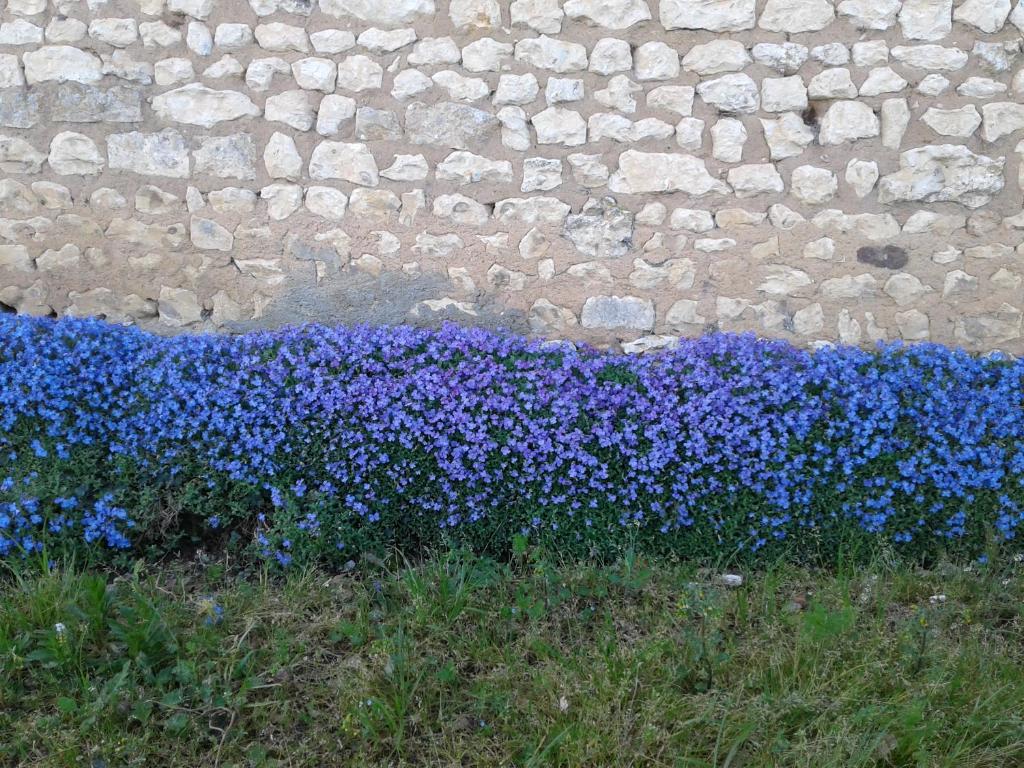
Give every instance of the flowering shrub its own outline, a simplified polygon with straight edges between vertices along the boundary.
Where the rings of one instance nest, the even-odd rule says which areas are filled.
[[[762,556],[780,551],[833,558],[842,547],[880,543],[914,558],[944,550],[974,555],[995,541],[1019,547],[1018,528],[1024,518],[1024,364],[996,356],[980,359],[935,345],[885,346],[874,352],[835,347],[811,353],[749,336],[711,335],[656,355],[631,357],[450,326],[442,329],[301,327],[239,336],[187,335],[167,338],[87,320],[44,320],[9,317],[0,323],[0,556],[91,544],[90,551],[168,549],[194,540],[246,543],[274,562],[345,561],[369,549],[397,546],[410,551],[452,539],[490,553],[505,552],[516,538],[541,539],[572,554],[609,554],[628,542],[651,551],[701,558]]]

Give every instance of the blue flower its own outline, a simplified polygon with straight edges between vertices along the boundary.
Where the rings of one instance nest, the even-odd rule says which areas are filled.
[[[839,346],[809,352],[747,335],[711,334],[658,354],[632,357],[566,344],[552,345],[479,329],[345,328],[307,326],[233,336],[198,334],[166,338],[90,320],[2,317],[0,324],[0,556],[15,556],[71,540],[118,551],[150,537],[184,532],[152,527],[154,499],[174,498],[188,487],[193,510],[212,528],[244,533],[262,556],[283,566],[314,558],[343,560],[338,544],[427,545],[461,533],[499,547],[514,530],[584,550],[633,537],[709,557],[839,541],[836,532],[858,531],[909,553],[953,547],[977,556],[990,529],[1011,549],[1024,546],[1024,363],[996,355],[980,358],[936,345],[883,345],[873,352]],[[182,513],[172,519],[183,525],[196,518]]]
[[[199,599],[199,612],[202,617],[204,626],[214,626],[220,624],[223,619],[224,609],[213,597],[205,596]]]

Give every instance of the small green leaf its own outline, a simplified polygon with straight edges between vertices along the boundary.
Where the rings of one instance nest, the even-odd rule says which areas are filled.
[[[182,695],[180,690],[173,690],[164,695],[160,700],[160,704],[165,707],[174,707],[180,704],[182,700]]]
[[[72,699],[64,696],[57,698],[56,706],[59,711],[64,714],[72,714],[78,711],[78,704]]]
[[[455,683],[457,676],[454,666],[450,661],[437,670],[437,680],[443,684],[449,685]]]
[[[168,731],[175,732],[179,732],[185,729],[188,724],[188,718],[186,714],[179,712],[166,719],[164,726]]]
[[[132,709],[132,716],[142,724],[146,724],[149,720],[152,711],[153,703],[149,700],[143,700],[136,703]]]

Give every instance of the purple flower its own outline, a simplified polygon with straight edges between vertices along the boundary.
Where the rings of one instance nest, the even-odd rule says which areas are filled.
[[[687,341],[664,353],[633,357],[449,325],[438,329],[303,326],[236,336],[200,334],[164,338],[91,320],[0,318],[0,478],[0,557],[72,540],[120,550],[160,530],[150,524],[154,499],[194,493],[181,525],[198,515],[211,526],[246,532],[258,553],[283,565],[317,558],[341,563],[338,540],[357,546],[430,546],[452,536],[482,548],[506,546],[515,531],[584,552],[633,540],[701,558],[790,547],[837,546],[848,535],[863,535],[911,553],[958,546],[980,553],[988,529],[1012,547],[1021,548],[1024,512],[1024,363],[991,356],[982,359],[936,345],[884,345],[871,352],[841,346],[809,353],[782,342],[721,333]]]

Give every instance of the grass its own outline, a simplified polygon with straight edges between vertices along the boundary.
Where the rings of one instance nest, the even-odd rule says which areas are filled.
[[[340,575],[312,571],[275,576],[204,558],[138,567],[120,574],[62,565],[21,565],[0,582],[0,764],[24,766],[685,766],[748,768],[755,766],[955,766],[959,768],[1024,765],[1024,565],[1009,563],[915,571],[905,566],[814,572],[779,566],[749,577],[738,589],[721,586],[713,573],[628,557],[611,567],[559,564],[532,552],[505,565],[451,551],[419,565],[397,562]]]

